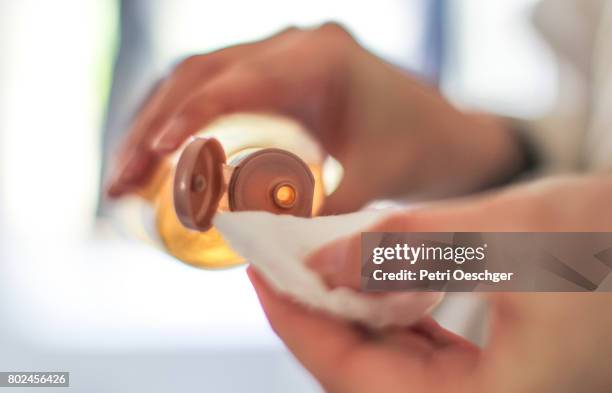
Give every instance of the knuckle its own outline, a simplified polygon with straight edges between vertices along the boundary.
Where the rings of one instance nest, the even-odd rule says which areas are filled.
[[[191,73],[194,70],[199,68],[205,56],[205,55],[198,54],[196,55],[191,55],[181,60],[175,68],[173,72],[175,74]]]
[[[339,23],[334,21],[329,21],[331,22],[326,22],[319,26],[316,31],[321,34],[328,35],[326,36],[332,37],[351,38],[351,36],[347,29]]]
[[[298,26],[294,25],[291,25],[283,29],[276,34],[275,33],[274,37],[278,37],[286,35],[292,35],[294,34],[303,31]]]
[[[277,91],[282,88],[282,78],[274,72],[274,68],[270,66],[269,62],[265,59],[253,59],[251,60],[245,60],[231,67],[223,76],[224,85],[226,86],[225,90],[243,91],[242,97],[235,97],[239,100],[248,97],[250,93],[264,89],[271,91]]]
[[[341,25],[335,22],[327,22],[312,32],[310,41],[313,47],[322,52],[325,57],[335,62],[340,63],[347,57],[348,53],[359,46],[353,37],[347,29]]]

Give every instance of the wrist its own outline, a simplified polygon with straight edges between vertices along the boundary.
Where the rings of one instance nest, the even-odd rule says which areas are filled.
[[[507,183],[535,169],[538,165],[538,157],[534,148],[523,131],[518,127],[518,123],[510,119],[488,114],[467,114],[467,118],[480,125],[474,127],[474,137],[479,146],[475,149],[474,164],[482,169],[481,176],[477,176],[474,180],[474,189],[482,189],[502,185]]]
[[[430,114],[432,120],[423,134],[426,140],[423,146],[418,147],[421,151],[417,154],[419,165],[413,163],[411,191],[412,198],[436,198],[460,195],[485,189],[506,183],[521,173],[530,165],[536,163],[528,160],[523,142],[508,121],[490,115],[476,114],[466,114],[452,108],[443,116],[439,115],[444,111]]]

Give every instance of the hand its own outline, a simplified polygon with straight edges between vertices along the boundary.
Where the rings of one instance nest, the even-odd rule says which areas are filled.
[[[479,188],[515,170],[520,160],[512,135],[498,122],[464,114],[451,107],[436,91],[369,53],[357,44],[347,32],[336,24],[326,24],[314,30],[289,29],[263,41],[232,47],[208,54],[192,56],[181,63],[156,91],[136,119],[118,156],[117,165],[119,169],[109,188],[110,196],[118,196],[135,189],[146,181],[160,158],[176,149],[188,138],[220,115],[236,112],[275,112],[292,117],[304,124],[320,142],[324,149],[343,164],[345,176],[336,193],[328,199],[325,209],[329,214],[355,210],[372,199],[405,193],[445,195]]]
[[[456,383],[459,376],[473,373],[479,357],[479,350],[467,341],[441,328],[433,319],[429,318],[410,328],[389,330],[379,334],[372,333],[343,321],[309,310],[273,292],[251,266],[247,271],[272,327],[298,359],[319,381],[327,392],[375,393],[411,392],[436,392],[431,386],[443,387],[449,392],[475,392],[468,390],[458,390]]]
[[[471,392],[511,393],[522,392],[607,392],[612,381],[609,370],[612,359],[612,312],[612,295],[602,293],[493,294],[489,296],[491,307],[489,341],[482,351],[444,329],[428,318],[414,327],[374,333],[304,308],[273,292],[252,269],[249,274],[271,325],[298,359],[329,392]],[[593,177],[548,180],[513,188],[497,193],[437,205],[395,215],[374,227],[375,231],[612,231],[612,208],[609,202],[612,191],[612,178]],[[329,285],[358,287],[359,235],[334,243],[311,255],[310,266],[323,274]]]

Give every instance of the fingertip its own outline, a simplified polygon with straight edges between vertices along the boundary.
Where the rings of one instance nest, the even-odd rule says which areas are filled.
[[[116,172],[105,185],[105,195],[111,199],[115,199],[120,197],[127,192],[129,187],[128,183],[130,179],[124,175],[124,169],[116,171]]]
[[[109,198],[116,199],[136,189],[144,184],[148,179],[158,162],[157,158],[149,151],[140,149],[131,153],[124,165],[120,167],[110,179],[105,188],[105,193]]]
[[[112,199],[116,199],[123,195],[124,191],[125,193],[125,188],[122,183],[116,180],[115,180],[113,181],[112,181],[106,185],[104,194],[109,198]]]
[[[346,260],[350,243],[350,238],[345,238],[331,242],[316,250],[307,257],[306,265],[318,273],[323,274],[333,273],[342,270],[342,268],[346,262]]]
[[[358,236],[350,236],[330,243],[315,251],[307,257],[306,264],[309,268],[319,274],[327,285],[332,288],[343,286],[353,288],[358,288],[360,283],[359,269],[360,265],[360,261],[358,256],[359,250],[360,240]]]
[[[104,191],[105,196],[110,199],[119,199],[125,195],[135,191],[139,186],[142,182],[140,177],[129,183],[115,180],[107,185]]]

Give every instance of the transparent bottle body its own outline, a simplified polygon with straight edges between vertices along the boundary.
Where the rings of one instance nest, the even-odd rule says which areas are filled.
[[[244,263],[243,259],[231,249],[217,229],[213,227],[203,232],[189,229],[182,225],[175,212],[173,200],[174,169],[183,147],[172,156],[163,161],[148,183],[138,193],[142,203],[147,204],[149,208],[140,208],[140,215],[150,217],[140,217],[141,223],[149,227],[144,230],[138,227],[140,234],[147,233],[147,237],[178,259],[194,266],[206,268],[226,268]],[[224,149],[229,164],[257,149],[276,148],[286,150],[300,157],[308,166],[314,178],[315,186],[313,200],[312,215],[316,215],[325,197],[322,167],[324,156],[317,144],[305,130],[292,120],[275,116],[255,114],[238,114],[221,118],[200,132],[195,136],[212,137],[220,141]],[[218,211],[229,211],[227,194],[219,202]]]

